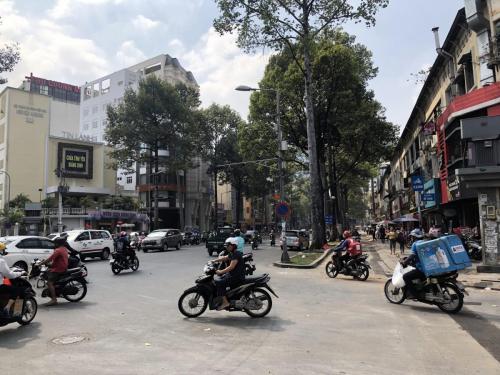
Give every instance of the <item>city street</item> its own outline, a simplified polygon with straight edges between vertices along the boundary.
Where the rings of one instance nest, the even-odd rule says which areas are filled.
[[[282,269],[273,267],[271,263],[279,258],[279,249],[264,246],[254,252],[257,273],[271,273],[271,285],[280,298],[273,298],[273,311],[264,319],[252,319],[245,314],[208,311],[197,319],[185,319],[177,309],[177,300],[183,290],[191,286],[209,258],[203,246],[185,247],[178,251],[138,254],[141,264],[138,272],[113,275],[107,261],[87,261],[90,282],[87,297],[80,303],[72,304],[61,301],[60,305],[52,308],[41,306],[33,323],[25,327],[10,325],[0,329],[0,368],[4,373],[27,374],[81,374],[209,374],[213,373],[268,374],[417,374],[500,374],[500,334],[498,312],[499,292],[470,290],[471,295],[466,301],[484,302],[482,306],[467,307],[456,317],[447,316],[436,307],[406,302],[402,305],[390,305],[382,294],[385,277],[381,274],[371,275],[366,283],[343,277],[332,280],[324,274],[324,265],[312,270]],[[85,339],[77,343],[63,344],[65,338]],[[376,271],[381,271],[376,256],[372,260]]]

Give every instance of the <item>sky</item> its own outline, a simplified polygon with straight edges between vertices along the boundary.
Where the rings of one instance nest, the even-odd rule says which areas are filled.
[[[13,40],[19,43],[22,59],[13,72],[2,74],[9,80],[8,85],[15,87],[20,85],[24,77],[31,73],[39,77],[79,85],[160,54],[165,53],[178,58],[182,66],[193,73],[199,85],[203,107],[215,102],[233,107],[245,118],[248,113],[249,93],[233,91],[239,84],[256,85],[262,77],[266,63],[272,51],[264,50],[254,54],[246,54],[235,45],[235,35],[220,36],[212,27],[212,22],[219,12],[213,0],[0,0],[0,46]],[[439,26],[443,41],[458,10],[464,6],[464,0],[391,0],[389,6],[378,13],[376,27],[368,28],[360,24],[349,23],[343,27],[372,51],[375,65],[379,68],[379,75],[369,84],[386,110],[388,120],[404,127],[421,88],[411,80],[411,74],[431,65],[436,57],[432,27]]]

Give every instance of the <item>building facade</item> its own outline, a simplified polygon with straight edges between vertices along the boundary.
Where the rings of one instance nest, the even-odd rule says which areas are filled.
[[[439,42],[438,28],[434,29],[437,55],[404,129],[389,167],[384,172],[378,185],[380,216],[387,219],[393,219],[412,214],[426,230],[432,225],[439,226],[446,232],[458,229],[481,233],[485,247],[485,263],[494,265],[499,263],[498,248],[500,244],[498,236],[500,219],[500,176],[498,168],[500,161],[498,141],[500,133],[500,3],[494,0],[482,1],[465,1],[465,8],[459,10],[443,44]],[[419,189],[412,181],[420,180],[423,184]]]

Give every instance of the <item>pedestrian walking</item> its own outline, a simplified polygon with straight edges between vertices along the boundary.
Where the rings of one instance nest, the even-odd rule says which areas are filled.
[[[396,244],[397,234],[394,228],[390,226],[389,231],[387,236],[389,240],[389,242],[391,255],[394,254],[395,256],[396,252]]]
[[[404,231],[400,228],[398,228],[396,232],[397,233],[397,237],[396,240],[399,245],[400,253],[403,254],[404,254],[405,241],[405,236]]]
[[[386,243],[385,242],[386,235],[385,228],[382,224],[379,230],[379,232],[380,238],[382,243]]]

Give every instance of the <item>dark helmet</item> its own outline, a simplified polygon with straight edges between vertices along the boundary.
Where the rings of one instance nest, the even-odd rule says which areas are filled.
[[[236,229],[234,232],[235,237],[236,236],[240,236],[241,234],[241,233],[240,229]]]

